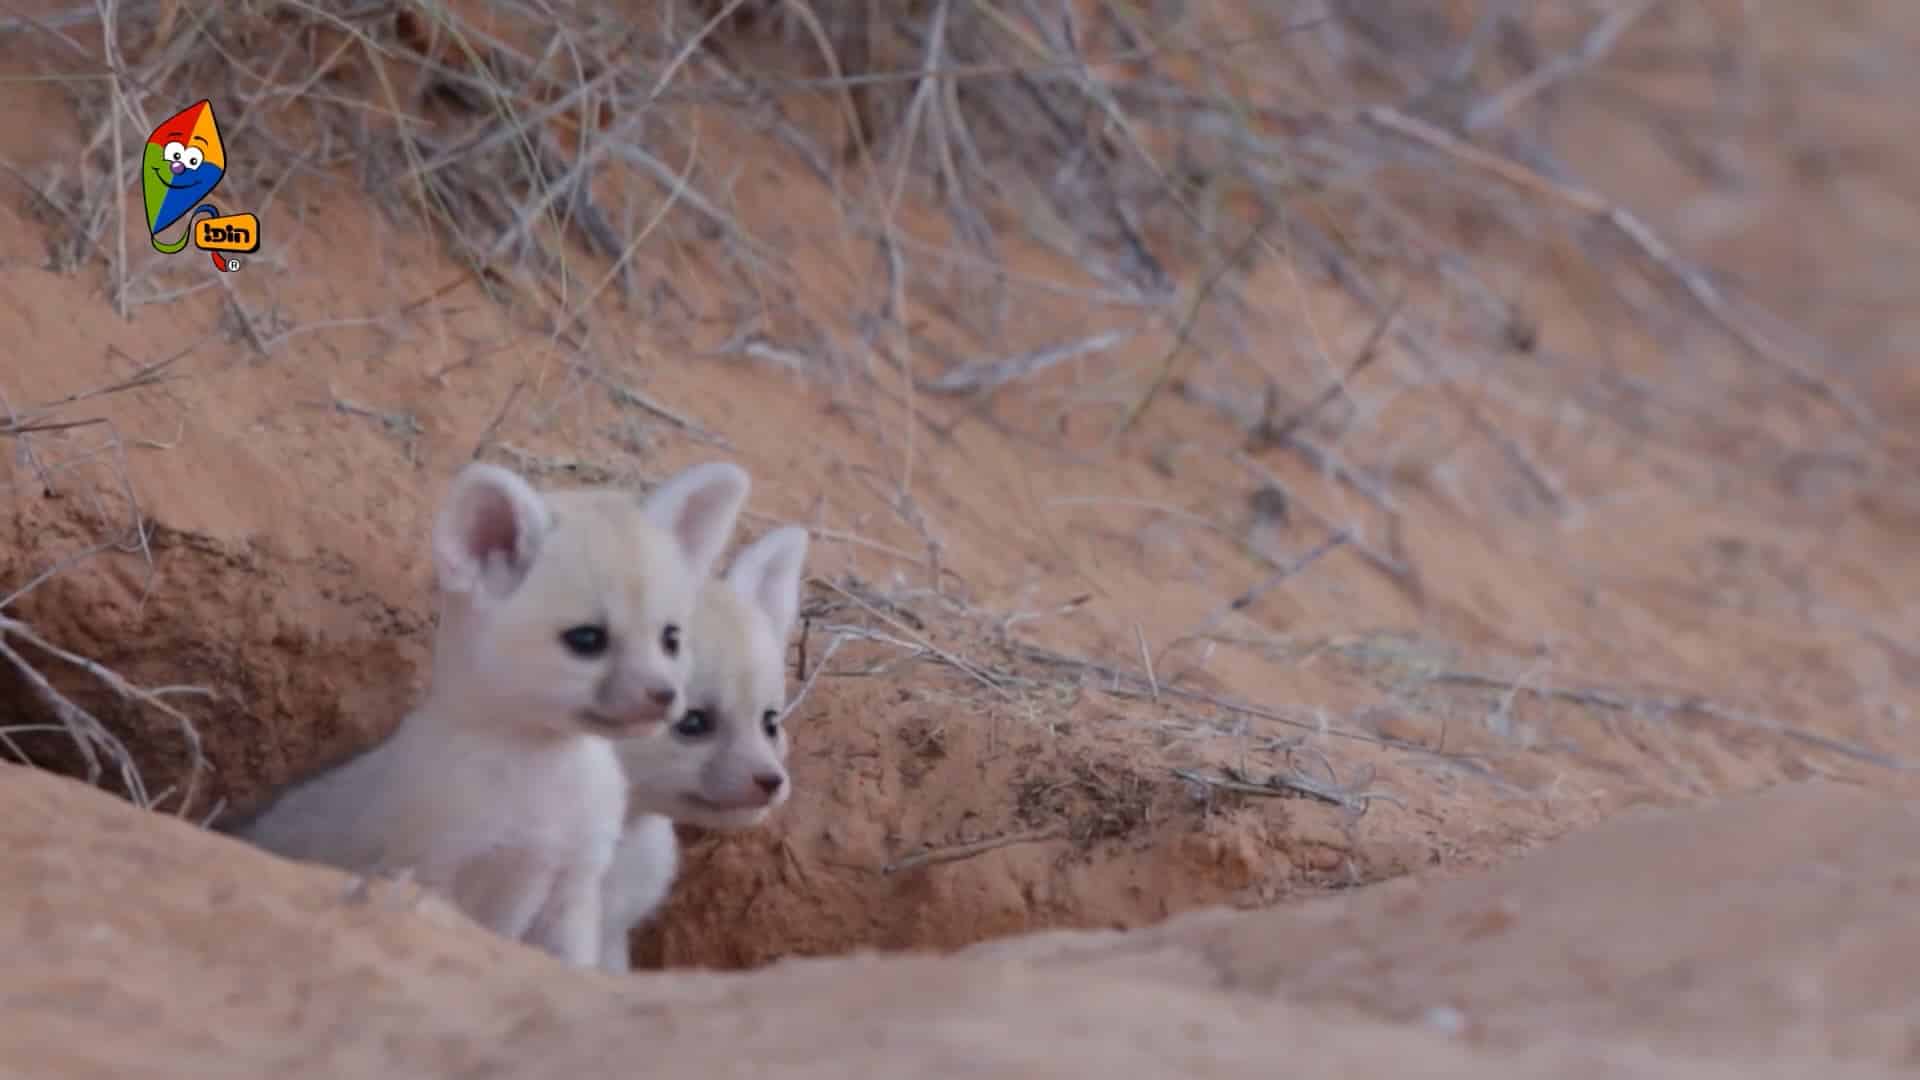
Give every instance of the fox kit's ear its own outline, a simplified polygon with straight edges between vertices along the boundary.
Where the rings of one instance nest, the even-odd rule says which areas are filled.
[[[739,552],[726,575],[727,584],[766,615],[772,625],[777,640],[785,642],[798,615],[802,573],[810,536],[803,527],[789,525],[769,532]]]
[[[661,484],[642,501],[642,509],[649,520],[670,532],[676,538],[695,581],[706,580],[729,538],[750,490],[750,479],[745,470],[733,463],[715,462],[692,466]]]
[[[543,500],[519,475],[496,465],[472,461],[456,475],[433,528],[432,549],[439,586],[449,593],[468,594],[484,586],[497,595],[509,594],[525,576],[552,520]]]

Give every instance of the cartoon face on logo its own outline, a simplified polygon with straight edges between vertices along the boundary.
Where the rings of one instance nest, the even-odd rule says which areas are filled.
[[[161,123],[147,141],[143,162],[142,183],[145,206],[156,249],[176,251],[187,242],[186,236],[174,247],[163,246],[157,237],[210,195],[225,174],[226,157],[209,99],[202,100]]]

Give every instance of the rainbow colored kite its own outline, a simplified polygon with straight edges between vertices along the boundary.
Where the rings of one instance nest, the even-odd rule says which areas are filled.
[[[210,100],[201,100],[162,122],[147,140],[143,164],[143,194],[154,249],[169,255],[181,251],[194,239],[191,227],[175,241],[163,242],[159,235],[191,212],[217,218],[221,216],[216,206],[203,202],[219,184],[225,174],[226,158]],[[224,269],[220,255],[214,254],[215,265]]]

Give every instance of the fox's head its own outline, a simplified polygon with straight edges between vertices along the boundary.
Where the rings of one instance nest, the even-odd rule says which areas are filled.
[[[685,470],[643,497],[613,488],[536,492],[517,474],[492,464],[471,463],[456,476],[434,528],[432,545],[441,604],[435,643],[434,696],[447,700],[463,722],[497,721],[530,733],[557,735],[583,730],[611,736],[657,734],[684,714],[696,596],[725,546],[750,488],[747,472],[731,463],[708,463]]]
[[[654,813],[710,828],[731,829],[756,825],[787,799],[791,786],[785,765],[789,747],[785,727],[787,642],[796,620],[808,535],[802,527],[788,526],[773,530],[741,550],[722,578],[703,585],[693,623],[694,668],[686,688],[687,708],[662,738],[622,739],[615,744],[627,773],[630,790],[629,812]]]

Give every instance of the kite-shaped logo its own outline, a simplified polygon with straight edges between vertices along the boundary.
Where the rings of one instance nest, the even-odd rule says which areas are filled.
[[[254,252],[260,245],[258,217],[249,213],[222,216],[213,203],[205,202],[227,173],[227,159],[210,100],[201,100],[162,122],[147,140],[142,167],[142,186],[152,245],[161,254],[177,254],[189,244],[209,253],[217,270],[233,272],[240,268],[239,254]],[[189,230],[173,241],[162,241],[161,234],[191,214]]]

